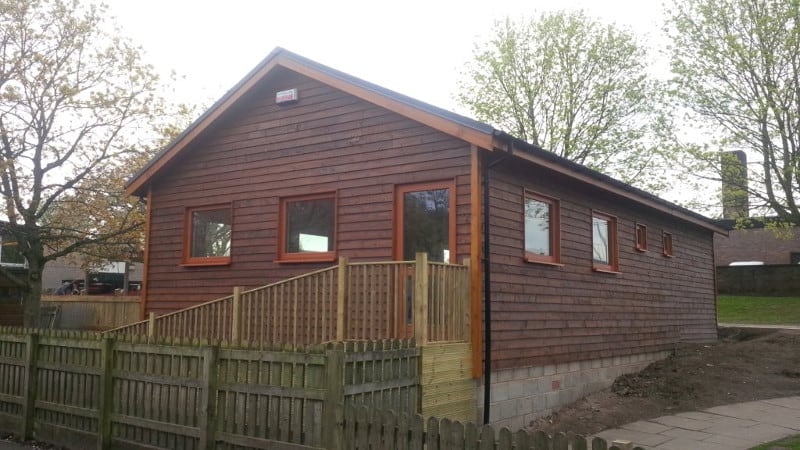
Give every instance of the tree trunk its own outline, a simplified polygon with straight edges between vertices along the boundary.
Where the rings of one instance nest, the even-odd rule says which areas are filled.
[[[30,265],[27,279],[28,285],[28,290],[22,293],[23,301],[23,321],[25,327],[38,327],[40,322],[41,310],[42,276],[42,267]]]

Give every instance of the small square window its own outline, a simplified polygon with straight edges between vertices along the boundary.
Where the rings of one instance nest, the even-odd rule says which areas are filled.
[[[616,217],[593,211],[592,222],[592,246],[593,270],[599,271],[614,272],[618,272],[617,226]]]
[[[336,202],[334,193],[282,199],[280,215],[281,219],[280,239],[278,257],[279,261],[290,262],[334,261],[336,257],[335,251],[336,247]]]
[[[662,236],[663,246],[663,255],[667,257],[673,257],[673,246],[672,233],[664,232]]]
[[[558,200],[525,191],[524,220],[524,233],[525,257],[526,261],[558,264],[560,259],[560,213]]]
[[[226,264],[230,263],[232,224],[232,215],[230,206],[221,206],[190,208],[186,210],[185,228],[184,263],[190,265],[205,265]]]
[[[647,228],[645,225],[636,223],[635,226],[635,249],[642,252],[647,251]]]

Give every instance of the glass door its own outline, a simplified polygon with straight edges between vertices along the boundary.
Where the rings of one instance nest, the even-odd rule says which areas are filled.
[[[448,263],[455,259],[455,221],[454,184],[450,182],[422,184],[399,186],[396,191],[395,207],[396,215],[395,259],[413,262],[418,252],[427,252],[429,261]],[[409,337],[413,334],[413,274],[410,270],[405,276],[402,299],[404,304],[399,305],[398,317],[403,317],[405,322],[399,331]]]

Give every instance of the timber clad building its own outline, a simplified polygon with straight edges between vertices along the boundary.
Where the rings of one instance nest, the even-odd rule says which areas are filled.
[[[492,127],[390,91],[278,48],[133,178],[127,191],[147,198],[148,223],[142,312],[161,314],[230,294],[234,286],[254,287],[331,266],[343,255],[351,261],[413,260],[416,252],[427,252],[431,261],[470,264],[472,363],[477,407],[484,406],[482,383],[489,381],[491,422],[515,427],[604,385],[623,372],[636,370],[668,353],[678,342],[716,339],[713,234],[725,232],[706,218],[516,139]],[[482,321],[487,300],[490,322]],[[482,369],[488,360],[489,378]]]

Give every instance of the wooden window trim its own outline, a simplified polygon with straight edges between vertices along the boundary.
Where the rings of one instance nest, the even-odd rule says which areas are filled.
[[[647,226],[643,224],[639,223],[635,223],[634,234],[635,250],[641,252],[648,252],[647,239]],[[642,234],[639,233],[641,229]]]
[[[230,210],[231,226],[231,254],[233,249],[232,247],[234,230],[233,221],[233,203],[226,203],[224,204],[206,205],[194,207],[186,207],[184,214],[183,247],[182,263],[179,266],[190,267],[215,266],[231,265],[231,256],[219,257],[191,257],[192,233],[192,213],[199,211],[203,211],[222,210],[226,209]]]
[[[560,199],[547,196],[525,189],[523,193],[523,234],[522,238],[523,246],[523,257],[525,261],[529,263],[549,265],[563,267],[561,263],[561,253],[560,248],[561,240]],[[525,228],[526,224],[525,209],[526,205],[525,203],[529,198],[538,201],[548,204],[551,208],[550,219],[550,241],[551,255],[539,255],[527,252],[525,245]]]
[[[429,190],[448,189],[449,195],[449,225],[448,234],[450,257],[450,263],[454,264],[458,262],[457,258],[456,209],[456,185],[455,180],[449,180],[445,181],[440,181],[398,185],[395,186],[395,196],[393,216],[394,216],[394,256],[396,261],[402,261],[404,245],[403,238],[403,195],[408,192],[416,192]]]
[[[284,197],[280,198],[279,213],[278,236],[278,249],[277,253],[278,257],[274,262],[279,263],[308,263],[331,262],[336,261],[337,257],[338,241],[338,195],[337,191],[333,191],[324,193]],[[286,205],[292,202],[312,200],[319,200],[322,199],[329,199],[333,200],[333,250],[326,252],[302,253],[290,253],[286,251],[287,213]]]
[[[618,234],[617,225],[618,221],[616,216],[593,210],[592,209],[591,219],[596,217],[608,221],[609,225],[609,264],[605,264],[596,262],[593,257],[594,242],[593,239],[593,219],[590,224],[590,230],[592,238],[592,270],[596,272],[616,274],[621,273],[619,269]]]
[[[672,258],[674,254],[673,239],[672,233],[664,231],[662,234],[662,253],[664,257]]]

